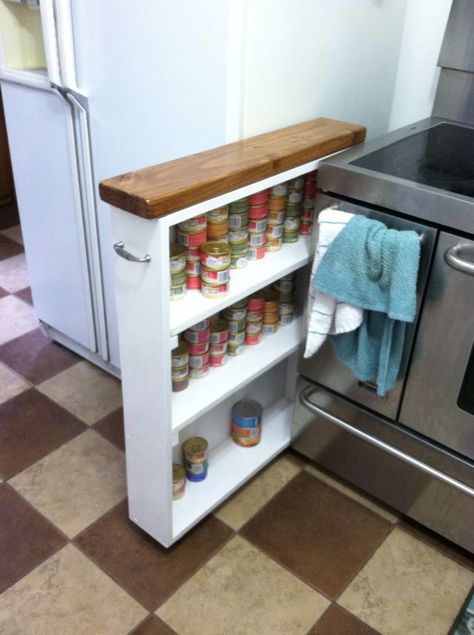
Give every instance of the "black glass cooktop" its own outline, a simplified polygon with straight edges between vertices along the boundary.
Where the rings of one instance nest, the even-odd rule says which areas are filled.
[[[415,134],[356,160],[350,163],[357,166],[452,192],[474,198],[474,129],[447,123],[441,123],[429,129]]]

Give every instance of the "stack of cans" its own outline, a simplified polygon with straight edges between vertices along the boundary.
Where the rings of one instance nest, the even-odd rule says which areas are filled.
[[[249,228],[248,244],[249,248],[248,255],[248,260],[258,260],[265,256],[266,233],[267,223],[268,201],[268,191],[263,191],[251,195],[249,201],[250,205],[248,211],[248,230]]]
[[[181,341],[176,348],[172,350],[172,388],[173,392],[178,392],[187,388],[189,384],[189,344],[185,341]]]
[[[188,344],[189,360],[189,377],[196,379],[201,378],[207,375],[209,371],[210,362],[209,357],[210,335],[210,320],[206,318],[189,329],[185,331],[184,338]]]
[[[224,365],[226,362],[228,357],[227,353],[228,349],[229,331],[229,327],[226,319],[214,318],[210,322],[210,345],[209,354],[211,367],[218,367]]]
[[[218,298],[223,297],[228,293],[230,276],[230,270],[231,254],[228,242],[209,241],[200,246],[201,269],[201,292],[205,297],[212,298]]]
[[[247,310],[245,334],[245,345],[254,345],[260,343],[262,335],[263,326],[264,308],[265,301],[262,293],[257,293],[250,297],[248,301]]]
[[[231,268],[242,268],[246,266],[248,261],[248,219],[249,201],[247,197],[233,202],[230,205],[228,220],[228,228],[229,226],[228,238],[231,254]]]
[[[186,478],[186,473],[184,468],[181,464],[173,463],[172,468],[172,499],[177,500],[183,497],[185,493]]]
[[[238,302],[228,307],[224,310],[223,315],[228,325],[229,334],[228,347],[228,352],[229,356],[237,356],[244,352],[246,320],[248,309],[248,303],[246,299]]]
[[[228,206],[224,206],[213,210],[207,213],[207,238],[209,241],[228,242]]]
[[[293,284],[294,274],[291,273],[277,281],[274,286],[279,295],[279,325],[284,326],[290,324],[293,320],[294,315]]]
[[[196,482],[204,480],[207,476],[208,472],[208,443],[203,437],[193,437],[185,440],[182,446],[186,474],[186,478],[190,481]]]
[[[190,219],[178,225],[178,241],[186,250],[186,287],[189,289],[199,289],[201,285],[200,274],[200,246],[207,241],[207,216],[203,214]]]
[[[257,445],[261,441],[262,427],[262,415],[263,409],[260,403],[254,400],[248,399],[243,399],[233,405],[231,412],[232,426],[232,437],[235,443],[244,447],[249,447]]]
[[[288,190],[286,182],[276,185],[271,189],[268,204],[266,243],[266,252],[277,251],[281,249],[285,217],[285,210],[287,203],[287,194]]]
[[[313,220],[315,204],[316,188],[316,170],[305,175],[304,193],[301,223],[299,231],[301,235],[311,235],[313,227]]]
[[[283,236],[283,242],[288,243],[297,242],[299,235],[299,230],[301,222],[302,207],[303,199],[304,181],[304,177],[298,177],[287,182],[288,190],[288,194],[287,203],[285,211],[285,216]]]
[[[278,329],[280,316],[279,315],[279,292],[273,289],[265,289],[262,294],[264,299],[263,327],[262,332],[264,334],[274,334]]]
[[[170,245],[170,299],[175,300],[184,297],[186,289],[186,248],[177,243]]]

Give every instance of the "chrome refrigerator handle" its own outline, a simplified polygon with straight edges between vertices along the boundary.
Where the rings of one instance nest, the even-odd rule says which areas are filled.
[[[474,489],[419,460],[376,438],[358,429],[326,411],[309,400],[309,397],[318,390],[312,386],[309,386],[301,391],[299,395],[300,402],[304,407],[340,428],[356,436],[374,446],[390,454],[420,470],[427,473],[464,493],[474,498]]]
[[[114,244],[113,247],[116,253],[123,258],[129,261],[143,263],[149,262],[152,258],[148,254],[143,257],[137,257],[135,256],[125,249],[124,241],[121,241]]]
[[[474,275],[474,245],[460,243],[453,246],[446,250],[444,257],[447,264],[456,270],[469,275]],[[463,253],[472,256],[472,261],[462,258]]]

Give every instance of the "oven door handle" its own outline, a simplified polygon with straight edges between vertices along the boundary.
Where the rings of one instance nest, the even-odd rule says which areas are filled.
[[[470,496],[474,498],[474,489],[423,462],[376,438],[364,432],[333,415],[314,403],[308,398],[319,389],[309,386],[300,391],[299,397],[300,403],[307,409],[340,428],[356,436],[374,446],[426,473],[444,482]]]
[[[463,258],[462,254],[474,256],[474,245],[459,243],[459,244],[452,246],[445,252],[444,257],[447,264],[456,270],[466,274],[474,276],[474,261],[470,261]]]

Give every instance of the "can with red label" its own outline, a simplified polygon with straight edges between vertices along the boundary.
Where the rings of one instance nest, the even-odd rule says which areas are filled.
[[[210,341],[211,345],[221,344],[226,342],[229,338],[229,329],[228,324],[226,320],[216,318],[211,320],[210,329]]]
[[[248,216],[249,220],[261,219],[265,218],[267,214],[268,208],[266,203],[263,204],[250,206],[248,210]]]
[[[185,331],[184,336],[187,341],[192,344],[199,343],[208,342],[210,336],[209,327],[201,330],[197,330],[189,329]]]
[[[209,284],[202,281],[201,286],[201,292],[204,297],[211,299],[218,299],[226,296],[228,292],[229,288],[229,282],[225,283],[216,285]]]
[[[186,232],[179,229],[177,234],[178,242],[186,247],[190,248],[194,248],[198,247],[207,241],[207,229],[202,230],[197,232]]]
[[[230,269],[218,270],[209,269],[203,265],[201,268],[201,278],[202,282],[212,285],[221,285],[229,282],[230,278]]]
[[[257,260],[261,259],[265,257],[265,245],[261,246],[255,247],[249,247],[247,256],[248,260]]]

